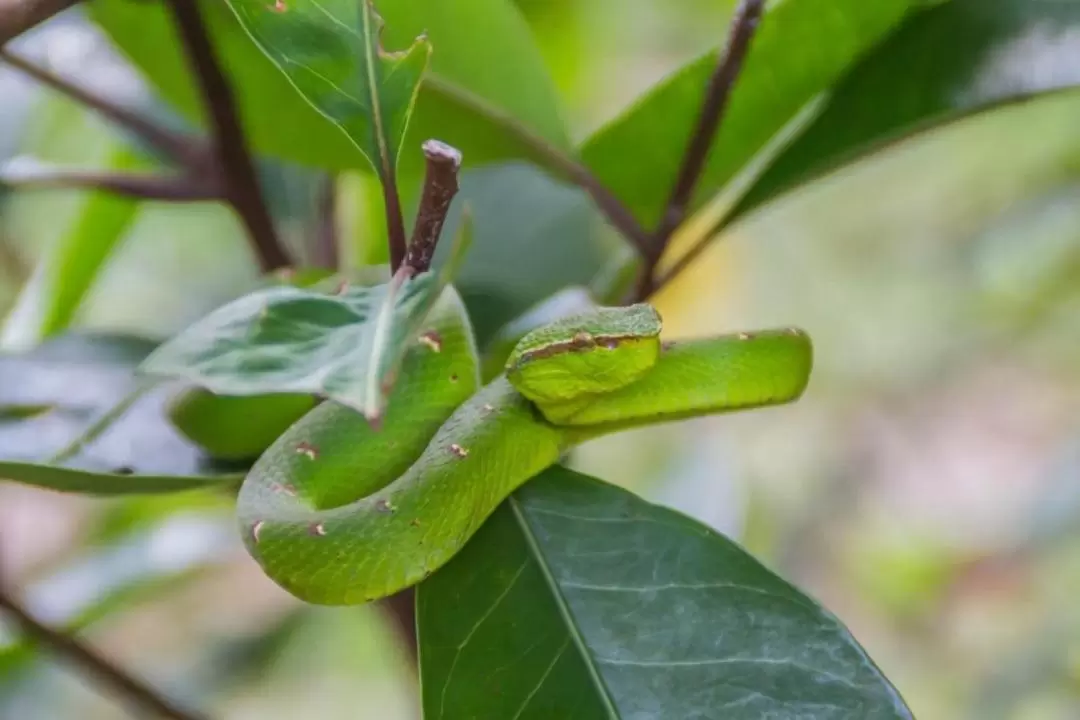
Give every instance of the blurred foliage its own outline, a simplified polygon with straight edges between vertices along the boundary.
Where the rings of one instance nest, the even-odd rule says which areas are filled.
[[[1080,288],[1080,93],[1066,90],[1028,99],[1027,93],[1073,85],[1080,77],[1076,9],[1068,0],[950,0],[924,4],[837,85],[822,113],[746,200],[747,211],[681,280],[656,298],[669,327],[679,335],[776,324],[800,324],[816,339],[816,372],[808,394],[797,406],[598,440],[573,457],[573,467],[613,477],[740,540],[765,563],[820,599],[849,626],[921,718],[1073,719],[1080,713],[1080,617],[1075,600],[1079,566]],[[49,620],[76,628],[177,696],[209,698],[217,716],[233,719],[308,716],[414,718],[413,682],[377,609],[304,609],[262,577],[239,548],[226,494],[214,491],[93,502],[0,486],[1,566]],[[0,210],[0,301],[10,310],[2,338],[6,349],[26,347],[67,326],[164,338],[257,283],[240,228],[225,207],[126,203],[77,192],[12,191]],[[492,36],[512,46],[528,35],[512,13],[485,35],[444,17],[431,26],[434,69],[517,114],[554,142],[579,145],[662,79],[715,48],[732,2],[517,0],[537,43],[496,76],[461,59]],[[474,212],[475,242],[461,286],[482,338],[562,286],[592,282],[620,244],[583,194],[525,163],[477,167],[464,174],[462,196]],[[78,78],[91,79],[172,119],[150,87],[194,116],[177,57],[163,56],[172,69],[153,71],[150,61],[168,45],[135,16],[158,9],[125,0],[92,0],[91,14],[146,74],[141,81],[103,70],[123,63],[78,12],[20,43]],[[95,116],[48,92],[36,92],[0,113],[5,154],[99,169],[152,160]],[[0,636],[0,717],[119,719],[118,709],[7,635]],[[352,265],[381,261],[381,208],[359,173],[338,185],[344,255]],[[263,179],[291,245],[306,247],[317,172],[267,160]],[[274,91],[249,116],[269,149],[292,144]],[[422,96],[413,139],[437,133],[442,98]],[[395,49],[423,28],[399,21],[392,26]],[[821,171],[821,181],[780,196],[791,180]],[[850,165],[836,165],[866,143],[879,151]],[[808,32],[799,49],[814,53],[830,41]],[[614,174],[635,163],[634,155],[619,151],[611,159]],[[415,173],[404,172],[403,193],[415,205]],[[984,114],[974,108],[1013,100]]]

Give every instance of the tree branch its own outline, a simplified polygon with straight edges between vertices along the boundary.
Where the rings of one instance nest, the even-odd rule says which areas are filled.
[[[49,627],[36,619],[15,600],[4,591],[0,590],[0,610],[16,622],[25,635],[68,659],[101,684],[109,687],[139,714],[148,714],[171,720],[203,720],[203,716],[186,711],[178,707],[143,682],[112,663],[73,637]]]
[[[79,0],[1,0],[0,5],[0,46],[74,5]]]
[[[21,189],[85,189],[109,192],[135,198],[168,202],[183,202],[217,200],[221,199],[220,191],[196,179],[185,176],[175,176],[110,172],[89,170],[66,170],[59,169],[19,173],[0,173],[0,184]]]
[[[244,224],[257,253],[262,271],[268,272],[291,265],[290,260],[278,236],[271,216],[263,198],[254,163],[241,127],[233,96],[210,41],[198,4],[192,0],[168,0],[192,71],[198,82],[211,128],[212,144],[222,175],[225,197],[234,208]]]
[[[429,270],[452,200],[459,190],[458,175],[462,160],[460,151],[438,140],[427,140],[422,147],[426,158],[426,174],[421,198],[410,244],[404,262],[419,273]]]
[[[416,627],[415,597],[415,587],[410,587],[386,598],[381,602],[400,638],[402,644],[414,664],[418,661],[418,639]]]
[[[123,128],[134,134],[194,174],[209,174],[213,166],[206,147],[200,140],[172,131],[149,120],[132,110],[91,92],[5,49],[0,48],[0,59],[28,76],[86,106]]]
[[[694,190],[705,167],[714,139],[721,126],[732,94],[763,13],[764,0],[742,0],[734,15],[730,28],[728,42],[709,81],[697,123],[686,148],[681,166],[667,203],[665,212],[650,244],[637,293],[642,298],[647,297],[654,289],[653,277],[656,267],[673,233],[685,219]]]

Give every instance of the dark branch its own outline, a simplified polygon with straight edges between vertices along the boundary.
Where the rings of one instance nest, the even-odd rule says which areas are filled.
[[[318,201],[313,257],[315,264],[328,269],[337,269],[339,265],[339,243],[337,221],[337,186],[335,174],[328,173],[322,180],[318,188]]]
[[[418,640],[416,626],[415,599],[415,588],[410,587],[384,599],[381,603],[393,624],[403,645],[414,664],[418,661]]]
[[[437,140],[428,140],[423,146],[426,162],[426,173],[423,189],[412,236],[405,262],[419,273],[429,270],[452,200],[459,190],[458,175],[462,160],[460,151]]]
[[[721,126],[732,94],[763,13],[764,0],[742,0],[733,17],[727,44],[709,81],[697,123],[686,148],[681,166],[659,225],[651,241],[637,289],[637,298],[644,299],[656,289],[654,278],[656,267],[662,256],[673,233],[685,220],[695,188],[706,165],[713,142]]]
[[[79,0],[4,0],[0,5],[0,45],[28,31],[34,27],[75,4]]]
[[[734,15],[727,45],[710,80],[697,124],[685,151],[682,165],[666,206],[666,210],[656,234],[658,244],[664,243],[684,219],[695,187],[704,169],[714,139],[720,127],[732,93],[739,76],[763,12],[763,0],[742,0]]]
[[[98,654],[75,638],[51,628],[36,619],[11,597],[0,590],[0,609],[16,623],[25,635],[71,661],[103,685],[109,687],[140,715],[151,715],[172,720],[202,720],[203,716],[181,709],[159,694],[155,690]]]
[[[380,176],[386,214],[390,263],[391,269],[394,273],[402,266],[407,252],[407,243],[403,217],[403,213],[398,192],[395,173],[391,169],[384,175]]]
[[[0,59],[28,76],[94,110],[112,122],[134,134],[194,174],[205,174],[211,166],[207,151],[201,141],[170,130],[147,119],[130,109],[119,105],[108,99],[99,96],[5,49],[0,49]]]
[[[436,77],[430,75],[424,78],[424,84],[435,89],[502,128],[531,150],[535,157],[552,168],[563,177],[589,193],[596,205],[616,230],[629,240],[644,258],[651,245],[651,236],[640,224],[626,205],[616,196],[585,166],[534,132],[512,116],[454,85],[442,82]]]
[[[0,183],[17,189],[83,189],[104,191],[135,198],[168,202],[183,202],[217,200],[222,199],[219,188],[209,187],[212,183],[203,182],[202,178],[197,179],[184,176],[172,176],[126,173],[111,173],[106,171],[80,170],[43,170],[31,172],[0,174]]]
[[[212,46],[197,2],[190,0],[170,0],[170,5],[191,69],[197,80],[203,96],[204,107],[210,121],[213,148],[218,159],[226,198],[243,221],[257,253],[262,271],[267,272],[291,265],[290,260],[278,236],[271,216],[263,198],[255,168],[240,122],[232,93]]]

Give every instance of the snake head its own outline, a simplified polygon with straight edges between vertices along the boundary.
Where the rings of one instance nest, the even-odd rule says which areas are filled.
[[[661,316],[650,304],[637,304],[627,307],[603,307],[561,319],[530,332],[518,342],[505,364],[507,379],[521,394],[541,407],[562,404],[613,391],[633,383],[656,363],[660,350]]]

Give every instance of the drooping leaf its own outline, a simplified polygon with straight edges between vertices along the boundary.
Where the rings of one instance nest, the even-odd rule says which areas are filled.
[[[833,90],[824,111],[769,169],[729,217],[730,221],[794,187],[901,136],[997,104],[1080,84],[1080,39],[1080,6],[1068,0],[954,0],[933,4],[910,17],[898,31],[861,60]]]
[[[382,414],[408,341],[412,338],[444,288],[433,271],[411,277],[399,271],[389,282],[371,286],[319,285],[308,288],[281,286],[262,289],[221,307],[157,348],[141,367],[146,374],[181,378],[221,395],[246,396],[276,393],[312,393],[334,399],[376,420]]]
[[[424,712],[427,720],[463,717],[550,718],[722,718],[734,720],[769,717],[858,720],[912,718],[898,694],[842,624],[818,604],[761,565],[733,542],[681,514],[646,503],[628,492],[557,466],[527,484],[500,507],[462,552],[418,588],[418,619]]]
[[[213,465],[203,454],[179,435],[164,416],[170,388],[151,385],[136,378],[133,371],[154,346],[150,341],[130,336],[90,335],[65,335],[49,341],[26,353],[0,356],[0,478],[56,490],[94,494],[134,494],[168,492],[190,488],[221,486],[239,480],[240,474]]]
[[[531,157],[533,150],[504,119],[511,118],[530,133],[565,151],[570,145],[556,102],[556,95],[528,28],[509,0],[456,0],[453,4],[405,0],[377,0],[377,9],[386,21],[384,44],[391,48],[406,47],[422,33],[436,46],[407,136],[404,159],[422,165],[421,142],[434,136],[463,151],[465,165],[509,158]],[[244,32],[235,16],[222,0],[203,0],[200,5],[219,55],[231,78],[248,139],[263,153],[329,169],[363,168],[367,164],[347,137],[311,105],[301,99],[286,77]],[[192,122],[201,121],[200,95],[193,83],[166,5],[125,0],[95,0],[86,9],[122,52],[141,68],[160,93]],[[281,21],[287,21],[290,10],[311,8],[310,0],[284,0]],[[252,10],[274,15],[276,1],[250,2]],[[341,0],[334,0],[333,7],[342,7]],[[349,3],[353,13],[360,3]]]
[[[263,0],[226,0],[244,29],[306,99],[354,143],[385,181],[394,178],[398,155],[431,50],[427,39],[417,39],[407,50],[394,54],[385,53],[380,44],[382,21],[368,0],[294,0],[270,6]]]
[[[695,207],[717,192],[814,97],[832,86],[857,60],[895,29],[911,8],[923,0],[788,0],[770,5],[751,48],[693,200]],[[718,59],[714,51],[675,73],[584,144],[581,156],[603,183],[615,192],[648,228],[656,225],[674,180],[699,111],[708,79]]]

